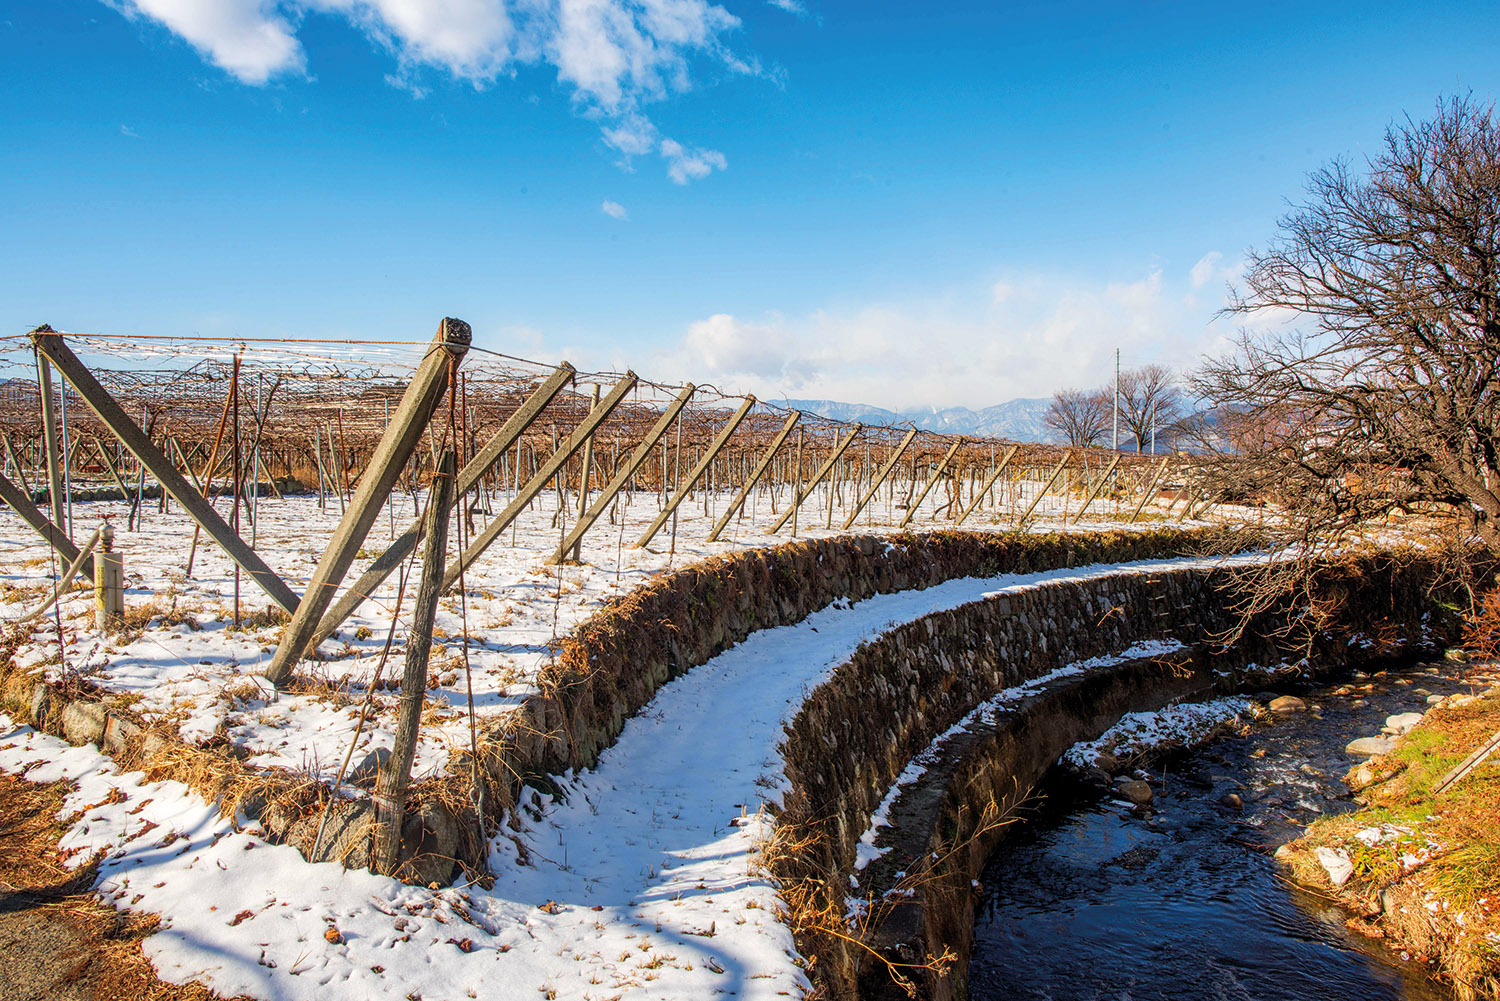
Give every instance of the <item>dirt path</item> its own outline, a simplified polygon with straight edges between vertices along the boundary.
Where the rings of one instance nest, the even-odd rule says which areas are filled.
[[[98,902],[91,892],[95,868],[67,869],[57,847],[63,829],[55,819],[67,789],[64,783],[38,784],[0,772],[0,958],[0,1000],[19,1001],[203,1001],[216,996],[198,984],[180,988],[158,980],[139,944],[154,928],[154,919],[125,915]]]

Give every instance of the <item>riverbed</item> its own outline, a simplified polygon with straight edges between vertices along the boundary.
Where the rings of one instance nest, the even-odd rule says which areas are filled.
[[[1031,819],[1001,846],[985,868],[969,974],[973,999],[1070,1001],[1145,1001],[1208,998],[1254,1001],[1450,1001],[1451,992],[1429,979],[1427,966],[1345,928],[1345,912],[1289,883],[1271,854],[1316,816],[1354,807],[1341,778],[1358,759],[1344,752],[1349,740],[1378,733],[1387,716],[1426,709],[1428,697],[1469,690],[1458,677],[1462,665],[1428,663],[1293,692],[1308,703],[1305,711],[1246,716],[1243,731],[1155,762],[1138,775],[1151,782],[1155,798],[1149,807],[1134,807],[1059,770],[1046,781]]]

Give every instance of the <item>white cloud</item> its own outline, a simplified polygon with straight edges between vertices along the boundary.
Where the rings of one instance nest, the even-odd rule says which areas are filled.
[[[769,5],[798,16],[805,16],[808,12],[805,4],[798,0],[766,0]]]
[[[784,397],[829,398],[894,408],[964,405],[977,408],[1019,397],[1044,397],[1061,388],[1103,385],[1112,375],[1117,346],[1127,367],[1155,361],[1181,368],[1195,366],[1204,354],[1221,350],[1232,323],[1216,319],[1212,310],[1187,307],[1159,270],[1135,278],[1096,284],[1052,276],[1016,275],[956,292],[948,289],[924,301],[874,304],[849,310],[820,310],[794,318],[775,313],[750,318],[720,313],[691,324],[681,340],[652,360],[651,371],[665,377],[705,381],[772,399]]]
[[[181,37],[217,66],[246,83],[263,84],[277,74],[302,72],[305,64],[302,48],[295,36],[293,25],[279,12],[275,3],[263,0],[106,0],[127,16],[144,17],[157,22]]]
[[[684,185],[691,180],[704,178],[716,170],[727,170],[727,160],[724,154],[714,150],[696,149],[688,150],[675,140],[665,139],[660,144],[660,155],[668,161],[668,176],[675,184]]]
[[[141,138],[137,132],[127,125],[122,123],[120,126],[120,131],[123,136],[134,138]]]
[[[1195,263],[1190,272],[1191,281],[1193,288],[1199,288],[1208,283],[1213,278],[1219,263],[1224,255],[1218,251],[1212,251],[1202,257]]]
[[[601,207],[601,211],[605,214],[617,220],[628,221],[628,214],[626,208],[619,203],[611,200],[603,200]]]
[[[605,142],[628,159],[657,149],[666,160],[668,176],[679,185],[726,167],[724,155],[713,150],[688,150],[671,140],[661,140],[642,107],[691,88],[694,63],[710,63],[740,74],[761,74],[760,65],[733,53],[726,39],[741,25],[738,18],[707,0],[290,0],[102,0],[128,16],[153,20],[189,42],[209,60],[246,84],[261,85],[278,76],[306,72],[306,56],[296,34],[303,16],[311,12],[342,18],[397,60],[398,70],[386,79],[420,97],[428,90],[420,81],[424,71],[434,69],[481,89],[524,66],[546,65],[571,89],[576,109],[600,122]]]

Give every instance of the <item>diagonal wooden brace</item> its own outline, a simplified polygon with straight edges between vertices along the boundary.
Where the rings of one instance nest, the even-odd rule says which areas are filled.
[[[51,362],[100,419],[182,507],[266,593],[284,609],[291,611],[298,607],[298,599],[288,586],[229,526],[205,498],[176,471],[175,467],[126,413],[64,342],[61,336],[48,330],[32,332],[32,339],[39,352]]]
[[[909,504],[906,513],[898,524],[898,528],[904,528],[909,522],[940,478],[949,463],[958,450],[965,442],[961,435],[955,441],[943,458],[936,467],[920,493],[914,501]]]
[[[1131,524],[1137,520],[1148,502],[1154,497],[1157,487],[1167,468],[1169,459],[1164,456],[1141,500],[1133,512],[1130,520]]]
[[[965,509],[955,523],[955,527],[961,525],[979,505],[994,483],[1004,471],[1020,447],[1016,445],[1011,447],[1002,460],[983,485],[974,495],[974,499],[966,510]]]
[[[564,361],[555,372],[539,386],[466,465],[456,478],[453,503],[459,503],[572,379],[576,370]],[[417,546],[425,529],[421,519],[413,521],[372,563],[353,585],[345,589],[320,621],[308,645],[309,651],[325,640],[386,580]]]
[[[919,432],[914,427],[905,437],[873,480],[842,525],[843,530],[849,529],[855,520],[896,466],[899,460]]]
[[[702,458],[694,467],[684,482],[677,486],[674,495],[632,548],[644,548],[669,519],[706,471],[713,460],[727,443],[730,437],[747,415],[756,402],[754,395],[747,397],[742,405],[729,420],[710,445]]]
[[[66,565],[78,558],[80,551],[60,528],[50,521],[25,492],[0,472],[0,498],[18,514],[55,549]],[[93,560],[91,556],[80,565],[79,574],[92,580],[94,576]]]
[[[328,547],[321,558],[266,671],[266,678],[279,687],[289,678],[293,666],[302,654],[373,524],[380,515],[386,499],[448,389],[450,367],[456,366],[466,353],[472,340],[471,326],[460,319],[444,318],[370,459]]]
[[[728,524],[731,519],[744,503],[749,493],[771,462],[779,449],[800,419],[800,411],[793,411],[777,435],[765,451],[754,469],[716,524],[707,538],[706,542],[715,542]]]
[[[863,428],[862,423],[854,423],[848,437],[841,443],[836,445],[829,457],[803,489],[792,499],[789,507],[771,527],[768,534],[776,534],[786,521],[790,519],[793,511],[797,510],[819,483],[826,477],[837,461],[853,442]]]
[[[1024,524],[1043,498],[1055,483],[1071,459],[1071,453],[1065,453],[1063,458],[1053,472],[1043,487],[1017,521],[1018,527]]]
[[[1075,525],[1080,521],[1090,504],[1096,499],[1121,459],[1123,453],[1116,453],[1111,462],[1100,477],[1072,520]]]
[[[649,456],[651,451],[692,397],[696,387],[690,383],[668,407],[605,487],[599,496],[568,533],[559,549],[547,561],[548,565],[555,565],[563,561],[565,554],[580,542],[586,532],[604,512],[614,497]]]
[[[582,423],[576,427],[538,471],[521,489],[513,501],[478,533],[467,548],[445,571],[442,588],[445,593],[457,582],[462,572],[470,566],[520,514],[622,401],[639,380],[633,372],[628,372],[591,411]]]

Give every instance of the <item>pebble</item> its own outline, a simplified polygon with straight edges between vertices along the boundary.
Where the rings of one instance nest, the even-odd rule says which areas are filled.
[[[1435,705],[1444,701],[1445,696],[1435,694],[1427,696],[1426,701],[1428,705]]]
[[[1226,808],[1234,810],[1243,810],[1243,799],[1238,793],[1228,792],[1219,799],[1219,804]]]

